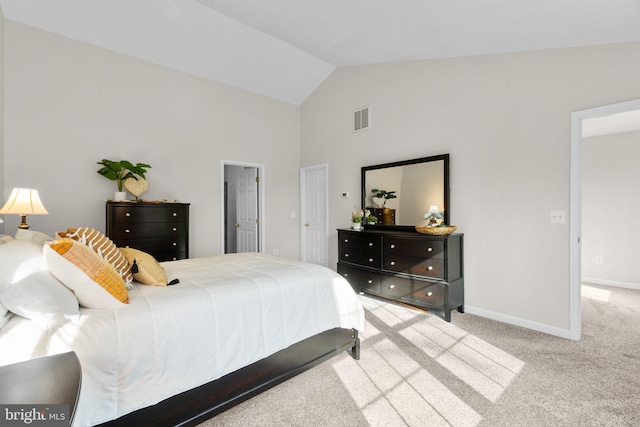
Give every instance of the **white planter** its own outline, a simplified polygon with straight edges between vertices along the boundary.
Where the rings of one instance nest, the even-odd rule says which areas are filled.
[[[362,225],[361,223],[352,223],[352,228],[355,230],[360,230]]]
[[[126,192],[119,192],[119,191],[114,193],[114,197],[113,200],[116,201],[121,201],[126,200]]]

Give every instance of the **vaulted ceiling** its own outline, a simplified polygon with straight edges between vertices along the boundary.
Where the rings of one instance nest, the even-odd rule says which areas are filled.
[[[5,18],[203,77],[242,88],[290,103],[301,104],[336,67],[352,65],[465,56],[640,41],[640,0],[538,0],[534,1],[488,0],[140,0],[0,0]]]

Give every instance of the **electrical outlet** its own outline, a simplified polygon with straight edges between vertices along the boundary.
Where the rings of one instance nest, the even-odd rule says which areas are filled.
[[[565,224],[566,222],[566,211],[551,211],[550,214],[550,220],[551,224]]]
[[[273,252],[274,256],[278,256],[279,254],[279,253],[278,249],[274,249]]]
[[[595,264],[599,264],[602,265],[603,263],[603,256],[595,256]]]
[[[342,195],[343,198],[349,198],[349,192],[343,192]]]

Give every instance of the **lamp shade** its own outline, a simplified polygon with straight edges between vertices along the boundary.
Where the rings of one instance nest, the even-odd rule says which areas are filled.
[[[31,215],[48,214],[48,211],[44,207],[38,195],[38,191],[34,189],[14,188],[9,198],[5,204],[0,210],[0,214],[20,214],[22,221],[18,228],[23,229],[28,229],[29,227],[26,222],[26,216]]]
[[[0,210],[0,214],[17,214],[21,215],[48,214],[48,212],[43,205],[39,197],[38,191],[34,189],[18,188],[14,188],[9,198],[5,204]]]

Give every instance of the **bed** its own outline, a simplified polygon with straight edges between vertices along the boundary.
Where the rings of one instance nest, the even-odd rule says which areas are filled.
[[[128,301],[109,308],[87,308],[77,302],[82,291],[69,289],[47,262],[48,243],[12,239],[0,248],[0,365],[71,351],[78,356],[82,369],[82,386],[72,425],[194,425],[345,350],[359,358],[358,331],[364,328],[364,311],[356,295],[343,277],[325,267],[257,253],[233,254],[160,263],[170,281],[180,281],[173,286],[147,286],[134,281],[127,291]]]

